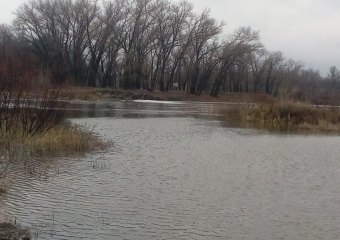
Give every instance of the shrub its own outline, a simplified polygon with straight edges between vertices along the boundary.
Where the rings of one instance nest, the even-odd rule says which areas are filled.
[[[49,86],[47,81],[41,84],[36,69],[39,69],[33,61],[29,60],[25,60],[19,57],[13,55],[0,59],[0,134],[4,136],[15,135],[19,132],[24,137],[44,134],[50,129],[57,125],[63,118],[64,110],[70,99],[61,99],[60,94],[60,88],[57,86]]]

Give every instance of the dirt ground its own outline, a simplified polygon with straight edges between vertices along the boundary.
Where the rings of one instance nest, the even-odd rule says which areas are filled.
[[[134,100],[141,99],[145,100],[176,101],[188,101],[211,102],[220,102],[243,103],[247,102],[256,103],[264,103],[273,102],[277,100],[272,96],[264,94],[244,93],[222,93],[217,97],[210,97],[209,94],[203,93],[199,96],[191,95],[184,91],[174,90],[166,92],[162,92],[157,90],[153,91],[142,90],[126,90],[120,89],[98,88],[77,88],[73,87],[68,89],[65,93],[73,98],[81,100],[97,101],[100,100]]]

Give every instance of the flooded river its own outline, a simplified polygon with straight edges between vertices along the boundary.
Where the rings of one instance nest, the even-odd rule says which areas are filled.
[[[306,136],[242,128],[235,124],[227,124],[203,113],[203,109],[212,108],[213,104],[196,103],[114,102],[83,103],[79,102],[70,108],[69,115],[74,123],[96,125],[95,131],[104,139],[113,141],[115,145],[108,149],[79,156],[64,156],[48,159],[30,159],[31,167],[19,166],[13,169],[10,178],[15,179],[8,194],[0,197],[1,213],[11,218],[15,217],[23,226],[30,227],[36,239],[209,239],[251,239],[268,240],[285,239],[289,240],[340,239],[340,138],[335,136]],[[26,170],[34,168],[31,172]]]

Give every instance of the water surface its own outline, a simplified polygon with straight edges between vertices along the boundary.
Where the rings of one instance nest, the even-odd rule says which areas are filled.
[[[340,239],[340,230],[338,226],[340,219],[340,147],[340,138],[333,136],[306,136],[287,134],[270,133],[264,130],[244,129],[234,124],[224,123],[211,116],[204,114],[202,109],[212,108],[213,104],[196,103],[114,102],[91,103],[79,102],[72,106],[69,115],[74,123],[97,125],[96,131],[102,138],[114,141],[114,146],[109,149],[79,156],[61,156],[57,158],[28,159],[26,166],[17,166],[9,177],[15,180],[8,194],[0,198],[1,211],[11,217],[15,216],[22,225],[31,227],[37,239],[220,239],[297,239]]]

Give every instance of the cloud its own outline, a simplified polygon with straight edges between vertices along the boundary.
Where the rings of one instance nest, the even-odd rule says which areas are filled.
[[[11,24],[15,16],[13,13],[17,8],[25,2],[25,0],[0,0],[0,23],[1,23]]]

